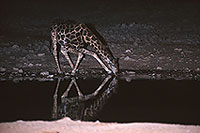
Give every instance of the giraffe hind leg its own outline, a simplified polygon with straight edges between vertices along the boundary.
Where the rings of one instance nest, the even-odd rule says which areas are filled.
[[[54,39],[53,41],[53,53],[57,67],[58,73],[61,73],[60,63],[59,58],[59,49],[56,41]]]
[[[74,69],[74,65],[71,59],[68,51],[66,50],[64,49],[66,48],[61,47],[61,52],[65,57],[67,59],[69,63],[71,68]]]

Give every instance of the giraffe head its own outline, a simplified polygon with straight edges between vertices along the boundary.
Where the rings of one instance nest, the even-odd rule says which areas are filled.
[[[114,66],[113,71],[116,76],[119,72],[119,58],[115,58],[114,61]]]
[[[109,69],[113,72],[114,75],[117,75],[119,71],[119,62],[118,64],[119,58],[114,58],[110,61],[107,61]]]

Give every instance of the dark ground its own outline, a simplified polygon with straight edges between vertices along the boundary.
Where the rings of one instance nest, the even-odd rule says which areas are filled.
[[[49,31],[51,24],[54,20],[59,18],[66,19],[72,19],[80,22],[91,23],[95,26],[98,32],[104,37],[115,57],[120,58],[120,62],[121,78],[126,77],[127,81],[133,78],[162,79],[170,78],[177,79],[200,79],[200,21],[200,2],[193,0],[188,1],[184,0],[167,1],[143,0],[105,1],[107,0],[95,1],[91,0],[87,1],[43,1],[22,1],[8,1],[1,3],[0,16],[0,77],[1,80],[19,78],[33,79],[37,77],[41,79],[51,78],[55,77],[56,67],[53,56],[49,51],[49,45],[50,35]],[[93,76],[93,74],[99,75],[99,73],[104,73],[97,61],[90,57],[86,57],[80,67],[80,75]],[[69,66],[66,60],[62,57],[61,61],[62,67],[65,72],[70,72]]]

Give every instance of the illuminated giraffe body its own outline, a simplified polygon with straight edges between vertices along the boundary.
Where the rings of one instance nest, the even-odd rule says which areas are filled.
[[[84,57],[84,55],[88,55],[93,56],[108,73],[111,74],[117,75],[118,71],[118,63],[116,59],[113,56],[110,50],[106,44],[99,38],[94,33],[86,24],[73,22],[74,21],[66,21],[68,22],[58,23],[53,25],[51,31],[51,35],[53,46],[53,52],[55,59],[57,67],[59,73],[61,73],[61,70],[58,56],[60,51],[65,57],[68,61],[72,69],[72,75],[76,73],[81,62]],[[73,53],[78,55],[77,61],[75,65],[73,63],[69,55],[69,53]],[[87,48],[90,47],[90,49]]]

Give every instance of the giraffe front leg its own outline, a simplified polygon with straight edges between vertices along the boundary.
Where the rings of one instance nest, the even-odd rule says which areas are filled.
[[[56,41],[54,39],[53,44],[53,54],[56,62],[58,73],[62,73],[60,68],[59,55],[59,50],[58,50]]]
[[[93,52],[86,49],[82,49],[82,52],[86,54],[94,57],[101,65],[105,70],[105,72],[106,70],[108,74],[112,74],[112,71],[109,69],[108,68],[98,56],[97,54]]]
[[[71,74],[73,75],[77,72],[75,71],[78,71],[78,68],[81,62],[84,57],[84,54],[80,53],[78,53],[78,58],[75,66],[74,69],[73,69]]]

